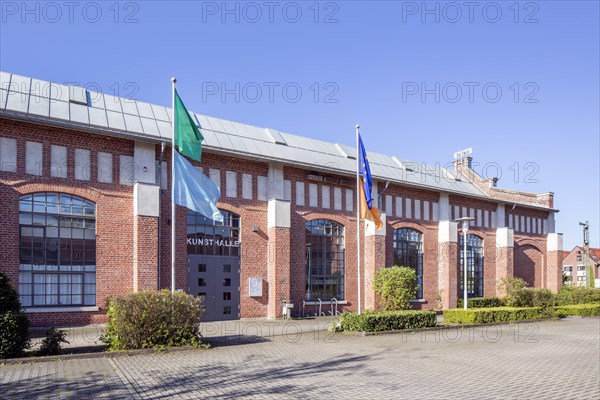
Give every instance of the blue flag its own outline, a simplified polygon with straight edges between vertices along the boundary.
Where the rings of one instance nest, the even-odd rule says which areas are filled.
[[[215,221],[222,222],[223,216],[217,207],[216,204],[220,197],[220,193],[219,189],[214,182],[207,177],[183,157],[178,151],[174,150],[174,162],[175,168],[174,173],[175,177],[174,188],[174,196],[176,204],[182,206],[199,213]]]
[[[361,218],[373,221],[379,230],[383,225],[381,218],[381,213],[378,208],[373,206],[372,189],[372,181],[371,172],[367,155],[362,139],[359,134],[359,147],[358,151],[359,163],[359,171],[362,185],[358,188],[360,195],[359,209]]]
[[[373,208],[372,189],[372,180],[370,168],[367,155],[362,139],[359,134],[359,169],[363,184],[364,188],[364,192],[369,211]]]

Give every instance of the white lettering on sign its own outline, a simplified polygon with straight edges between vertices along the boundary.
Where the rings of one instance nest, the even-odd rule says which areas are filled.
[[[213,244],[220,247],[240,247],[240,241],[224,240],[205,239],[197,238],[187,238],[187,244],[190,245],[212,246]]]

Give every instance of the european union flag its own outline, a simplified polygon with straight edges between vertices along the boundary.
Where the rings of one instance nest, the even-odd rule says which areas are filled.
[[[362,139],[359,134],[359,170],[362,180],[364,188],[364,192],[369,211],[373,208],[372,190],[372,180],[370,168],[368,159],[367,155]]]
[[[380,218],[381,214],[377,207],[373,207],[372,188],[372,181],[371,172],[367,155],[362,139],[359,134],[359,147],[358,152],[359,172],[362,184],[358,189],[361,193],[359,206],[361,218],[373,221],[379,230],[383,225],[383,224]]]

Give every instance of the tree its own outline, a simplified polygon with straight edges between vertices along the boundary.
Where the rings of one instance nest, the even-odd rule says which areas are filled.
[[[0,272],[0,358],[18,357],[22,354],[24,350],[30,347],[29,332],[29,322],[26,314],[22,311],[17,292],[14,290],[5,274]]]
[[[395,266],[382,269],[376,273],[373,285],[375,293],[380,296],[384,311],[396,311],[410,308],[410,300],[414,299],[417,293],[418,289],[416,274],[415,270],[411,268],[400,266]]]

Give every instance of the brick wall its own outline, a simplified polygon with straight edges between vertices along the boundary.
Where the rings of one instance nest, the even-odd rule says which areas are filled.
[[[160,288],[171,288],[171,212],[169,190],[160,190],[162,208],[160,222],[161,235],[160,275],[158,269],[157,239],[159,219],[149,217],[133,217],[133,187],[120,183],[119,156],[134,156],[134,141],[0,119],[0,137],[17,139],[17,172],[0,172],[0,222],[0,268],[9,275],[14,285],[18,287],[19,253],[18,199],[20,195],[42,191],[73,193],[97,204],[97,302],[100,312],[32,314],[33,324],[82,324],[104,321],[105,300],[110,296],[138,289],[154,289],[160,276]],[[204,152],[202,163],[194,163],[219,183],[223,194],[218,206],[241,217],[241,317],[259,317],[279,313],[284,293],[295,305],[294,314],[299,315],[306,292],[306,221],[321,219],[332,220],[344,226],[345,262],[345,304],[339,307],[340,311],[356,311],[358,298],[356,246],[357,240],[355,189],[352,178],[319,173],[319,180],[312,171],[284,166],[285,196],[291,203],[291,228],[287,234],[267,227],[267,203],[262,185],[270,179],[268,163]],[[381,208],[387,215],[386,238],[364,237],[364,226],[360,229],[363,246],[362,304],[373,305],[377,302],[368,282],[376,270],[394,264],[393,231],[403,227],[417,230],[423,234],[424,268],[424,300],[415,304],[415,308],[433,309],[440,290],[445,307],[456,305],[458,270],[458,243],[438,243],[439,192],[390,184],[383,194]],[[497,208],[497,202],[473,199],[458,195],[449,195],[450,207],[475,213],[479,220],[469,232],[485,239],[485,295],[494,295],[498,268],[511,272],[512,258],[496,249],[496,228],[490,221]],[[176,224],[176,289],[188,290],[186,208],[177,207]],[[26,141],[43,143],[43,158],[40,177],[25,173]],[[52,177],[51,145],[67,146],[68,169],[65,178]],[[519,232],[515,234],[516,246],[534,245],[545,255],[545,236],[538,232]],[[75,149],[90,150],[89,180],[76,180]],[[98,178],[98,152],[111,153],[113,158],[112,183],[100,182]],[[248,282],[250,277],[261,277],[266,284],[263,297],[248,297]],[[543,256],[540,285],[545,285],[546,275],[555,273],[555,260]],[[520,207],[516,212],[525,217],[545,219],[549,213]],[[227,172],[235,173],[235,187],[227,177]],[[172,155],[167,147],[163,160],[169,161]],[[304,312],[315,313],[317,306],[308,306]],[[289,264],[289,275],[277,267]],[[277,247],[280,243],[289,243],[289,250]],[[273,284],[282,286],[280,290],[268,290]],[[160,158],[160,146],[156,146],[156,160]],[[377,189],[380,194],[385,186],[379,182]],[[275,274],[269,272],[269,262],[274,267]],[[170,187],[170,166],[166,183]],[[316,193],[308,189],[316,184]]]

